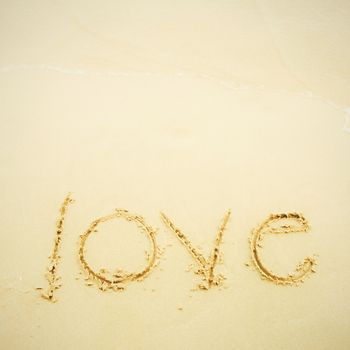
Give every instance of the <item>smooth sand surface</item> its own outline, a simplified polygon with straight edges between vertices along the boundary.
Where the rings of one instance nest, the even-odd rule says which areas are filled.
[[[350,302],[349,228],[350,224],[350,6],[348,1],[154,1],[89,1],[1,1],[0,28],[1,214],[0,257],[0,349],[192,349],[278,350],[311,349],[350,349]],[[131,283],[120,293],[103,293],[93,286],[88,288],[79,274],[78,253],[79,237],[94,219],[112,213],[115,208],[124,208],[144,216],[147,223],[158,230],[157,241],[164,252],[157,267],[144,281]],[[271,213],[301,211],[311,224],[311,232],[265,237],[262,260],[275,274],[288,274],[307,256],[317,254],[317,271],[299,287],[277,286],[261,279],[257,271],[244,265],[250,260],[248,239],[251,233]],[[130,222],[110,221],[87,241],[87,258],[95,268],[119,266],[130,271],[142,269],[149,243]],[[218,225],[228,208],[232,213],[221,247],[224,262],[216,268],[226,276],[225,287],[193,292],[199,278],[187,268],[194,260],[160,219],[160,211],[166,213],[207,257],[211,250]],[[44,275],[52,248],[59,207],[69,191],[76,201],[68,210],[60,254],[59,274],[63,278],[55,304],[43,300],[34,288],[47,286]]]

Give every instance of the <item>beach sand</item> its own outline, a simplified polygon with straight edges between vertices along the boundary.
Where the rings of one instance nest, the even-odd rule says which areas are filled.
[[[350,349],[350,263],[349,259],[350,195],[350,8],[349,2],[209,1],[88,2],[49,1],[3,1],[0,17],[1,54],[0,59],[1,182],[0,285],[0,341],[2,349],[238,349],[278,350],[307,349]],[[158,264],[144,281],[127,283],[123,292],[102,292],[95,286],[86,286],[78,260],[79,238],[95,219],[112,213],[116,207],[141,215],[157,232],[157,244],[163,251]],[[95,269],[120,267],[129,271],[140,271],[145,264],[145,250],[149,250],[149,242],[132,223],[116,220],[104,224],[86,243],[86,257]],[[309,232],[266,236],[261,253],[262,260],[275,274],[288,275],[304,257],[316,255],[317,272],[299,286],[282,286],[263,280],[250,263],[249,237],[271,213],[302,212],[311,226]],[[187,267],[195,262],[171,231],[161,222],[160,211],[169,216],[206,258],[210,255],[218,226],[229,208],[232,212],[221,245],[222,263],[215,269],[226,277],[224,285],[205,291],[192,291],[201,279]],[[76,202],[68,207],[61,243],[58,275],[62,277],[62,287],[55,292],[57,303],[46,302],[34,288],[48,287],[44,276],[52,250],[60,205],[70,191]]]

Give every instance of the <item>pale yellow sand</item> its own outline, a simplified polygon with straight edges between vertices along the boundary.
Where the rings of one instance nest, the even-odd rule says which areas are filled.
[[[1,349],[283,349],[349,349],[350,303],[349,229],[350,225],[350,45],[350,6],[347,1],[235,1],[214,1],[82,2],[57,0],[49,3],[42,1],[1,1],[0,109],[1,131],[0,338]],[[160,247],[165,248],[159,265],[145,281],[130,283],[122,293],[104,293],[79,281],[78,238],[95,218],[112,213],[115,208],[124,208],[144,216],[148,224],[159,229],[157,239]],[[262,280],[254,269],[244,266],[249,260],[248,239],[251,231],[271,212],[302,211],[312,226],[309,233],[265,237],[262,256],[266,265],[279,274],[287,274],[307,255],[318,254],[317,272],[300,287],[282,287]],[[142,269],[148,242],[130,223],[108,222],[87,243],[87,256],[93,267],[118,266],[131,270]],[[221,245],[224,261],[217,269],[227,277],[226,288],[200,292],[190,292],[199,283],[195,273],[184,271],[194,261],[160,219],[159,211],[166,213],[208,257],[217,227],[229,207],[233,213]],[[69,207],[63,237],[59,270],[63,286],[57,292],[58,303],[52,304],[40,298],[33,288],[46,286],[43,275],[51,252],[59,207],[69,190],[76,202]]]

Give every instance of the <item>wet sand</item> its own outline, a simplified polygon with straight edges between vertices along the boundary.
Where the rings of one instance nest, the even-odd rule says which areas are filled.
[[[0,252],[0,341],[5,349],[260,349],[348,349],[350,319],[349,216],[350,198],[350,46],[349,5],[344,1],[283,4],[279,1],[235,2],[129,2],[80,3],[32,1],[27,3],[3,2],[1,16],[0,97],[2,181]],[[111,214],[116,207],[141,215],[157,232],[157,244],[161,250],[158,266],[142,281],[127,283],[124,291],[100,291],[95,285],[87,286],[79,261],[79,238],[95,219]],[[150,247],[149,239],[131,222],[112,220],[105,223],[86,241],[86,258],[95,270],[106,267],[134,271],[143,270]],[[270,213],[302,212],[310,225],[309,232],[265,236],[261,253],[261,260],[277,275],[289,275],[305,257],[317,254],[316,272],[300,286],[280,286],[265,280],[251,264],[249,241],[252,232]],[[194,273],[196,262],[161,219],[160,212],[166,213],[205,258],[209,257],[220,222],[229,208],[232,213],[220,244],[221,262],[214,270],[226,277],[224,284],[206,291],[192,291],[201,279]],[[53,247],[60,205],[70,191],[76,202],[68,207],[62,235],[58,273],[62,285],[56,292],[56,304],[43,299],[35,288],[48,286],[44,276]]]

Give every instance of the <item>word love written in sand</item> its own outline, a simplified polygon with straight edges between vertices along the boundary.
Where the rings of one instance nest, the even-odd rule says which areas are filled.
[[[146,223],[142,216],[130,213],[123,209],[117,209],[111,214],[94,220],[80,237],[78,254],[80,264],[84,274],[87,285],[96,285],[102,291],[112,290],[117,291],[124,290],[126,284],[133,281],[139,281],[147,277],[159,262],[159,258],[162,252],[156,242],[156,231]],[[147,236],[150,242],[151,250],[147,255],[147,261],[142,271],[132,272],[127,272],[119,268],[111,272],[105,268],[95,271],[89,264],[85,256],[85,245],[90,236],[98,231],[97,229],[100,224],[113,219],[122,219],[134,224]],[[264,234],[270,233],[277,234],[285,234],[295,232],[307,232],[309,228],[308,222],[302,214],[292,212],[288,213],[272,214],[253,231],[249,240],[251,257],[251,265],[256,269],[263,279],[279,285],[297,285],[305,280],[314,270],[316,263],[315,258],[307,257],[297,267],[295,273],[284,276],[277,275],[270,271],[263,263],[259,255],[259,251]],[[201,282],[198,286],[198,290],[208,290],[213,287],[222,285],[225,278],[222,274],[215,274],[215,267],[220,259],[220,246],[224,232],[232,212],[228,211],[224,216],[216,234],[212,251],[209,257],[205,258],[201,252],[197,249],[193,245],[183,232],[178,228],[168,216],[163,213],[160,214],[162,221],[179,240],[193,258],[197,266],[195,273],[200,276]],[[67,208],[73,201],[69,194],[65,199],[60,209],[60,216],[57,222],[53,249],[49,259],[49,265],[45,276],[48,283],[47,289],[37,288],[42,291],[41,297],[52,302],[56,302],[55,293],[61,286],[61,279],[57,273],[60,257],[59,253]]]

